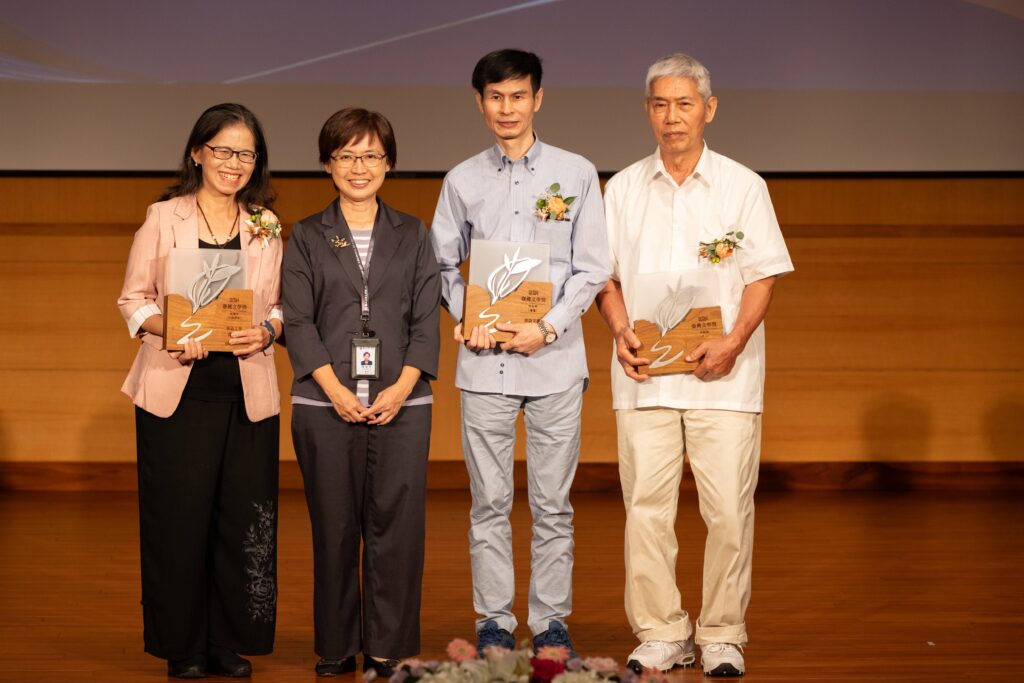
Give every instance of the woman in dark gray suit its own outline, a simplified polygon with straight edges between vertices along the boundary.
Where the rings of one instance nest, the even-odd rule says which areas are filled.
[[[320,160],[339,193],[326,209],[295,224],[283,262],[282,289],[287,347],[294,370],[292,433],[313,527],[315,649],[321,658],[315,669],[320,676],[353,672],[356,652],[363,652],[363,668],[388,678],[398,659],[418,654],[424,526],[426,466],[430,434],[432,397],[428,380],[436,378],[439,347],[439,271],[423,222],[392,208],[376,197],[387,173],[395,165],[397,150],[391,124],[379,113],[349,107],[332,115],[323,126],[319,139]],[[362,539],[362,587],[358,564]]]

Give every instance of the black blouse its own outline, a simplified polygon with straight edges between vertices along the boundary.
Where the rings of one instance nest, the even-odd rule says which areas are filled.
[[[244,400],[238,358],[229,352],[211,352],[205,360],[195,361],[183,394],[183,398],[206,401],[233,402]],[[237,250],[241,248],[241,234],[237,234],[222,247],[199,240],[200,248],[216,249],[221,248]]]

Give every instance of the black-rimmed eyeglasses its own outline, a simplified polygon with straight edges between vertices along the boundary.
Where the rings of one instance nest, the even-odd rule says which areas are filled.
[[[223,146],[214,147],[207,144],[203,145],[212,151],[214,158],[221,160],[228,160],[233,156],[237,156],[240,162],[249,164],[254,163],[257,157],[257,153],[249,150],[235,150],[229,147],[221,147]]]
[[[384,154],[372,152],[360,155],[356,155],[349,153],[343,153],[331,155],[331,159],[338,163],[340,167],[345,168],[353,166],[357,161],[361,160],[366,168],[377,168],[388,157]]]

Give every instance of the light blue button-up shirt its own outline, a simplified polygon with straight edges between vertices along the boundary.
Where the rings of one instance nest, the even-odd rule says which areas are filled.
[[[463,347],[459,351],[455,386],[463,390],[525,396],[541,396],[565,391],[588,376],[580,318],[606,283],[610,270],[610,261],[600,188],[595,168],[587,159],[536,140],[525,156],[513,163],[497,145],[459,164],[446,175],[430,233],[442,274],[442,303],[457,322],[462,317],[465,283],[458,266],[468,258],[471,239],[545,243],[550,245],[549,278],[553,284],[554,307],[543,317],[558,333],[556,341],[529,356],[498,351],[486,351],[476,354]],[[542,220],[534,214],[538,197],[554,183],[559,183],[561,197],[575,196],[566,221]]]

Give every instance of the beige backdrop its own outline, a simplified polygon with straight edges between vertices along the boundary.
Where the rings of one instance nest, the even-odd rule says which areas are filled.
[[[1007,461],[1024,459],[1024,252],[1024,179],[814,179],[771,181],[769,185],[797,270],[780,284],[768,321],[768,369],[763,459],[769,462],[854,461]],[[115,307],[131,237],[166,180],[148,178],[7,178],[0,178],[0,285],[5,309],[0,324],[0,461],[121,462],[134,460],[133,412],[129,400],[118,391],[136,348]],[[603,321],[592,309],[583,320],[593,381],[584,406],[582,461],[614,462],[615,443],[608,374],[611,346]],[[449,341],[450,319],[443,317],[441,380],[437,382],[432,460],[460,459],[457,394],[452,387],[455,346]],[[288,223],[322,208],[333,196],[327,179],[278,180],[279,212]],[[388,180],[381,194],[397,207],[430,220],[440,180]],[[283,406],[282,459],[292,459],[287,405]],[[286,353],[278,354],[281,387],[286,396],[291,376]]]

